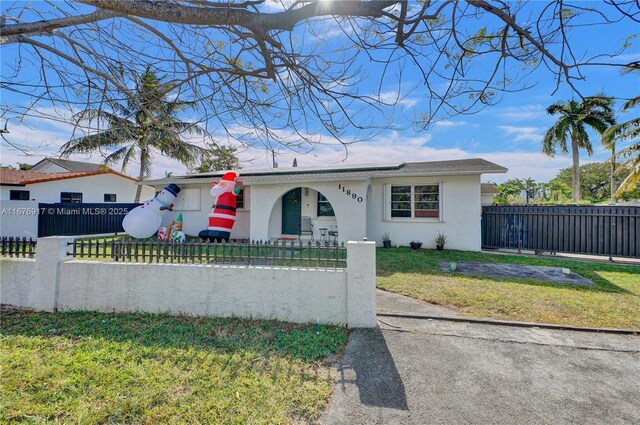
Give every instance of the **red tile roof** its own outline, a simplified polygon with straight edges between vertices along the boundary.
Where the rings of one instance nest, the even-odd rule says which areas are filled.
[[[105,174],[114,174],[127,179],[137,182],[138,180],[134,178],[106,167],[95,171],[73,172],[67,172],[51,173],[22,170],[16,170],[4,168],[0,169],[0,185],[23,185],[47,182],[52,181],[91,176]]]

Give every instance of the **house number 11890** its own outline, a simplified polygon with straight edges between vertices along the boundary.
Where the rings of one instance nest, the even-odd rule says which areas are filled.
[[[344,186],[340,184],[338,186],[339,190],[342,190],[343,193],[348,196],[360,203],[363,202],[363,197],[358,195],[354,192]]]

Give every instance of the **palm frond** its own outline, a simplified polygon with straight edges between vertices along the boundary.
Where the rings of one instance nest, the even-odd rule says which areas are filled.
[[[563,116],[548,130],[543,139],[542,148],[543,153],[553,157],[556,153],[556,147],[559,147],[562,153],[567,154],[568,152],[567,145],[567,141],[569,130],[569,121],[566,116]]]
[[[60,150],[62,156],[68,156],[74,153],[89,153],[97,151],[104,148],[116,148],[130,139],[128,133],[121,128],[112,128],[96,134],[86,136],[70,140],[70,141],[62,145]]]
[[[113,152],[106,157],[105,158],[103,162],[106,165],[116,162],[120,161],[124,156],[129,148],[128,146],[125,146]]]
[[[126,153],[123,158],[122,163],[121,169],[123,173],[125,171],[130,161],[136,157],[136,146],[135,144],[128,147]]]
[[[618,141],[629,140],[640,138],[640,116],[623,123],[612,126],[604,132],[602,138],[604,145],[610,148],[612,144]]]
[[[638,188],[640,184],[640,153],[620,167],[616,170],[629,169],[630,173],[620,184],[615,194],[616,197],[620,197],[623,194],[628,191],[632,191]]]

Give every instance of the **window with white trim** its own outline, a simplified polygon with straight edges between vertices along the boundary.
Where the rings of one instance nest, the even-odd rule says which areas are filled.
[[[319,192],[317,192],[317,217],[334,217],[335,213],[331,204],[326,197]]]
[[[420,219],[443,220],[441,203],[442,199],[442,184],[438,183],[436,184],[404,185],[387,185],[386,192],[388,197],[387,208],[385,212],[385,216],[387,220],[404,219]]]
[[[81,193],[67,192],[61,192],[60,195],[60,203],[82,203],[83,201],[83,194]]]

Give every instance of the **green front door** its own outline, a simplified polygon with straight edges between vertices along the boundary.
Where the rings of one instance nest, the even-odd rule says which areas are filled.
[[[297,235],[299,234],[301,223],[301,188],[296,188],[286,193],[282,198],[282,234]]]

